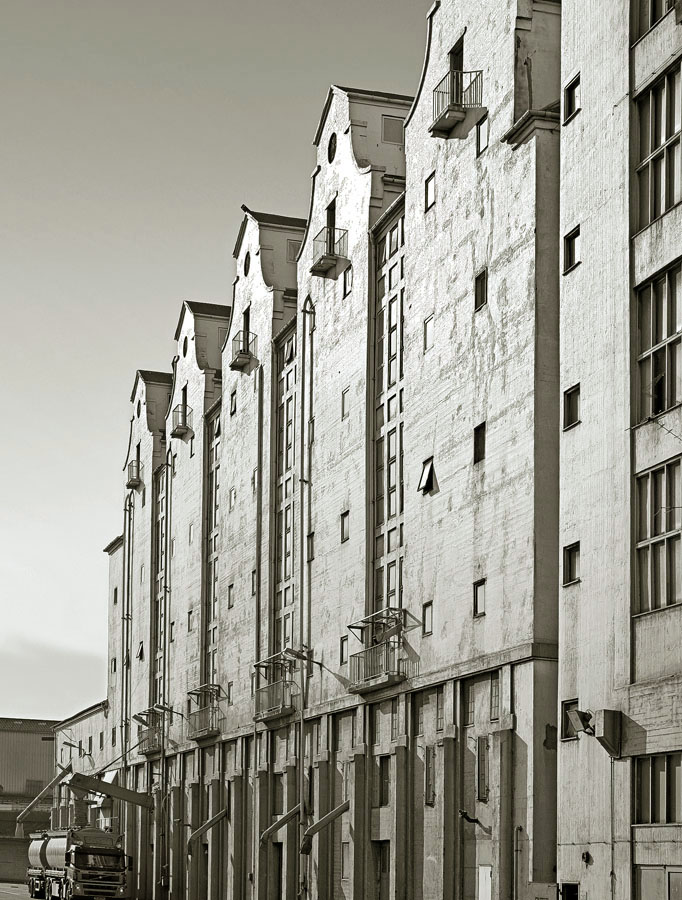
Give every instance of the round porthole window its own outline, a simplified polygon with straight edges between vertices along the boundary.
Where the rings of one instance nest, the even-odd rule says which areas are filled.
[[[182,353],[183,357],[186,357],[188,348],[188,340],[187,336],[184,337],[182,348]]]
[[[328,162],[332,163],[334,159],[336,154],[337,144],[337,134],[333,132],[329,140],[328,149]]]
[[[136,413],[138,418],[140,417],[141,411],[141,401],[139,400],[138,399]]]
[[[248,276],[250,269],[250,260],[251,262],[250,252],[247,252],[244,261],[244,276]]]

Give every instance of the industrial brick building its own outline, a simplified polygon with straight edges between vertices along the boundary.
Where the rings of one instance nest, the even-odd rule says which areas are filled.
[[[317,156],[306,220],[243,209],[230,305],[183,302],[175,334],[177,351],[168,372],[137,371],[122,487],[125,511],[121,535],[109,543],[109,686],[106,702],[58,726],[57,763],[152,799],[154,807],[92,793],[88,816],[125,835],[137,898],[360,898],[537,900],[599,898],[674,900],[682,895],[682,769],[679,479],[682,439],[679,417],[680,165],[682,11],[673,3],[562,4],[556,0],[436,0],[428,15],[425,63],[414,97],[336,86],[327,94],[314,140]],[[65,780],[56,790],[55,825],[86,814]]]

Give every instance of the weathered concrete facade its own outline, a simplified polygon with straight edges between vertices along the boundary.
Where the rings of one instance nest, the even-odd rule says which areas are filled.
[[[632,1],[587,10],[564,4],[562,49],[561,232],[563,246],[561,290],[561,387],[564,397],[561,443],[560,530],[564,586],[560,590],[560,659],[559,700],[564,712],[559,757],[558,876],[567,896],[669,900],[682,890],[682,787],[679,778],[682,725],[679,714],[682,671],[682,597],[679,586],[679,459],[682,451],[677,375],[681,239],[680,164],[682,24],[679,4]],[[575,732],[566,715],[570,706],[591,714],[586,731]]]
[[[415,98],[338,86],[330,88],[314,139],[317,154],[306,221],[243,208],[231,304],[183,303],[170,372],[137,372],[124,480],[123,533],[109,544],[109,689],[106,703],[69,721],[58,734],[58,758],[154,797],[154,811],[106,800],[90,813],[124,832],[139,898],[360,898],[540,900],[603,897],[674,900],[682,822],[679,605],[680,426],[677,422],[679,256],[680,28],[677,11],[621,5],[589,12],[551,0],[436,1],[428,15],[424,65]],[[77,759],[67,748],[92,734],[104,737]],[[66,822],[72,801],[62,785],[56,819]],[[664,781],[663,814],[653,800]]]

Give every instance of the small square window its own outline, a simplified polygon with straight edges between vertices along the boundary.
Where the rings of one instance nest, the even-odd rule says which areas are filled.
[[[574,117],[581,107],[580,88],[580,74],[577,74],[568,84],[564,90],[564,124]]]
[[[580,385],[578,384],[564,392],[564,405],[563,426],[564,430],[572,427],[580,422]]]
[[[348,266],[343,273],[343,298],[349,295],[352,289],[353,281],[353,270],[352,266]]]
[[[482,579],[474,583],[473,588],[473,616],[478,617],[485,615],[485,602],[486,580]]]
[[[579,900],[579,883],[567,883],[563,882],[561,885],[561,900]]]
[[[435,203],[435,171],[425,179],[425,211],[428,211]]]
[[[579,264],[580,260],[580,226],[577,226],[564,237],[564,274]]]
[[[340,664],[343,665],[348,662],[348,637],[349,636],[345,635],[340,638]]]
[[[424,352],[428,351],[433,345],[434,316],[432,315],[424,319],[423,328],[423,346]]]
[[[233,608],[234,604],[234,584],[232,583],[228,585],[228,609]]]
[[[473,462],[476,464],[484,460],[486,453],[486,423],[484,422],[474,428],[474,449]]]
[[[434,459],[431,457],[423,462],[423,466],[421,475],[418,486],[418,490],[424,494],[426,494],[433,490],[435,482]]]
[[[349,540],[349,511],[346,511],[341,514],[341,542],[345,542]]]
[[[565,547],[563,551],[563,585],[568,585],[576,582],[580,580],[580,543],[577,542]]]
[[[571,699],[573,700],[562,701],[561,708],[561,740],[576,739],[577,735],[568,715],[569,711],[578,710],[578,699]]]
[[[488,275],[487,268],[485,268],[475,276],[475,311],[477,311],[487,304],[487,279]]]
[[[477,123],[477,139],[476,143],[477,151],[477,156],[481,155],[488,147],[489,139],[489,119],[487,114]]]
[[[430,600],[422,605],[422,635],[430,635],[433,631],[433,605]]]
[[[341,416],[342,420],[347,418],[349,414],[349,387],[342,390],[341,399]]]
[[[404,143],[404,119],[391,116],[382,116],[382,141],[388,143],[393,143],[401,145]]]
[[[231,392],[230,399],[230,416],[236,414],[237,408],[237,394],[236,390]]]
[[[301,246],[301,242],[296,240],[288,239],[287,242],[287,262],[292,263],[296,263],[298,254]]]

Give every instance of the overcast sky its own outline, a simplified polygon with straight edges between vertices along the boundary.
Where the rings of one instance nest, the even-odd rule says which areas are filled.
[[[233,272],[231,255],[244,203],[255,209],[305,217],[308,208],[313,136],[329,83],[413,94],[416,89],[424,52],[425,20],[430,0],[0,0],[0,303],[2,308],[0,486],[0,715],[61,718],[105,697],[107,560],[101,549],[122,530],[123,466],[128,434],[129,396],[137,367],[169,370],[174,349],[172,338],[183,298],[228,303]]]

